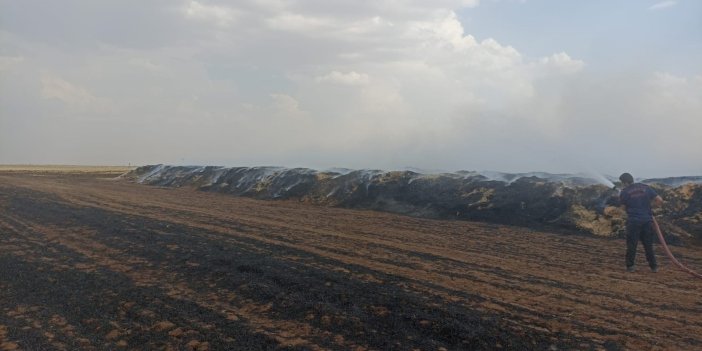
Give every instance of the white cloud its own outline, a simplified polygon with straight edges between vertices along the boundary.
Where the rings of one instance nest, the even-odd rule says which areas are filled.
[[[678,129],[685,134],[691,132],[697,134],[702,130],[702,117],[694,118],[689,117],[697,112],[702,111],[702,76],[682,77],[663,72],[658,72],[646,82],[646,97],[642,102],[649,113],[658,116],[662,128],[669,129],[671,128]],[[699,138],[700,150],[702,156],[702,138]]]
[[[128,60],[128,63],[131,65],[154,72],[162,72],[166,69],[163,66],[156,64],[150,59],[138,57],[135,57]]]
[[[581,60],[572,59],[569,55],[564,52],[559,52],[561,53],[554,54],[548,57],[541,58],[540,63],[546,66],[554,68],[566,73],[575,73],[581,71],[586,64]]]
[[[351,71],[347,73],[343,73],[338,71],[333,71],[328,74],[315,78],[320,82],[328,82],[340,84],[353,85],[360,85],[369,83],[370,79],[368,75],[363,73],[358,73],[354,71]]]
[[[68,81],[60,77],[50,73],[43,73],[41,79],[41,87],[40,94],[43,99],[48,100],[57,100],[61,102],[66,110],[54,110],[50,113],[55,116],[63,115],[64,111],[78,111],[88,114],[84,117],[100,119],[114,111],[114,106],[108,99],[97,97],[84,87]]]
[[[178,11],[166,11],[178,33],[163,32],[167,40],[155,46],[136,47],[110,40],[74,51],[0,34],[0,47],[9,47],[15,56],[0,57],[0,70],[4,68],[0,104],[33,116],[63,115],[97,116],[110,115],[109,123],[73,125],[64,125],[90,136],[105,126],[129,134],[132,162],[179,162],[185,156],[213,163],[364,167],[485,168],[504,170],[568,171],[567,160],[593,160],[594,166],[620,164],[620,154],[611,150],[629,148],[650,154],[658,152],[679,155],[680,160],[666,165],[680,170],[684,158],[694,159],[693,151],[702,149],[697,135],[702,86],[701,78],[662,74],[625,77],[594,76],[589,64],[559,49],[534,56],[522,53],[521,48],[489,37],[473,37],[456,14],[461,8],[479,5],[477,1],[446,0],[436,1],[404,0],[360,1],[352,0],[301,2],[274,0],[243,0],[235,2],[208,2],[189,1]],[[645,125],[644,137],[628,137],[631,125]],[[108,130],[103,136],[107,144],[125,144]],[[646,138],[656,137],[655,129],[666,137],[654,147]],[[21,134],[25,140],[40,132],[33,127]],[[110,150],[114,160],[127,151],[122,147]],[[44,121],[34,126],[57,127]],[[652,163],[641,156],[639,164]],[[149,31],[145,25],[134,32]],[[7,131],[0,139],[10,140]],[[11,117],[4,115],[3,126]]]
[[[191,1],[182,14],[193,27],[208,28],[208,22],[217,25],[218,31],[203,31],[201,40],[163,49],[141,50],[100,47],[100,52],[86,58],[91,65],[75,65],[70,75],[99,88],[100,94],[118,102],[119,114],[126,124],[159,123],[159,133],[168,138],[186,134],[232,132],[232,137],[222,137],[220,144],[235,140],[246,145],[248,150],[308,150],[286,160],[281,157],[277,162],[315,162],[307,157],[315,147],[344,156],[336,163],[359,167],[384,167],[383,163],[417,164],[412,158],[427,159],[421,162],[449,162],[446,157],[426,156],[439,146],[457,149],[472,148],[464,140],[489,142],[483,138],[494,128],[528,120],[538,135],[554,130],[554,116],[533,116],[528,113],[538,92],[535,83],[540,75],[557,81],[583,65],[563,52],[541,60],[526,60],[517,49],[489,38],[479,41],[467,33],[452,8],[477,5],[477,2],[445,1],[446,8],[432,8],[424,1],[404,1],[404,7],[389,6],[392,2],[349,2],[306,9],[299,3],[251,3],[234,8]],[[43,78],[42,96],[76,107],[94,105],[100,100],[86,88],[54,76]],[[395,159],[392,153],[409,147],[417,151]],[[235,157],[219,153],[223,147],[200,150],[224,157]],[[144,132],[139,143],[149,146],[153,137]],[[164,74],[142,74],[133,67]],[[387,150],[388,157],[378,158],[377,150]],[[426,166],[450,168],[447,164],[431,164]],[[344,5],[347,10],[340,12],[335,7]],[[174,143],[174,151],[183,147]],[[167,124],[157,122],[167,118]]]
[[[286,94],[270,94],[273,101],[272,107],[273,106],[275,110],[283,116],[298,116],[306,113],[300,109],[300,105],[298,101],[294,98]]]
[[[311,34],[326,34],[324,33],[316,33],[334,24],[329,19],[310,16],[294,13],[282,13],[272,18],[268,18],[266,22],[272,29],[295,32],[301,32]]]
[[[274,12],[281,12],[285,10],[293,3],[287,0],[254,0],[253,2],[258,8],[263,9],[267,11]]]
[[[97,100],[92,94],[85,89],[69,82],[57,76],[46,74],[41,79],[42,86],[41,91],[42,96],[46,99],[56,99],[68,105],[82,107],[89,106]]]
[[[15,66],[22,63],[25,59],[24,57],[20,56],[0,56],[0,72],[12,69]]]
[[[677,4],[677,2],[678,1],[669,0],[665,1],[659,2],[653,5],[648,8],[650,10],[660,10],[668,8],[673,6]]]
[[[422,0],[397,0],[393,1],[387,2],[384,3],[396,6],[402,6],[406,7],[423,9],[432,8],[469,8],[478,6],[480,4],[480,0],[435,0],[431,2],[431,4],[426,1]]]
[[[209,5],[203,4],[197,1],[190,1],[184,8],[183,10],[187,18],[198,20],[206,22],[211,22],[222,27],[228,27],[235,21],[238,16],[238,11],[230,7],[217,5]]]

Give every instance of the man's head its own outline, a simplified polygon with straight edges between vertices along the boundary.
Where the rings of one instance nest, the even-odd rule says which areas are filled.
[[[633,176],[629,173],[622,173],[624,174],[620,175],[619,180],[625,185],[629,185],[634,183],[634,181]]]

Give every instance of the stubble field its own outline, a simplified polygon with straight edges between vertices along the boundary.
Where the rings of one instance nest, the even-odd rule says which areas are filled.
[[[319,207],[288,201],[263,201],[189,190],[150,187],[113,179],[115,172],[40,172],[36,170],[0,171],[0,350],[151,349],[194,350],[493,350],[629,349],[696,350],[702,348],[702,282],[680,272],[657,250],[662,269],[656,274],[647,271],[642,252],[638,255],[639,273],[626,273],[623,268],[624,242],[481,223],[418,219],[376,212]],[[673,249],[691,268],[702,269],[702,249],[697,247]]]

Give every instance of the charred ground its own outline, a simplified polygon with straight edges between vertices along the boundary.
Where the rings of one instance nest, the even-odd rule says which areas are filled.
[[[662,273],[625,274],[622,269],[623,245],[621,241],[559,235],[508,226],[454,221],[420,219],[373,212],[311,206],[290,201],[265,201],[178,189],[153,188],[108,179],[99,175],[41,175],[14,173],[0,176],[0,349],[112,349],[116,348],[227,349],[379,349],[599,349],[702,348],[702,304],[699,299],[700,284],[665,263]],[[702,255],[694,247],[675,249],[691,267],[702,267]]]
[[[453,173],[425,174],[409,171],[353,170],[318,171],[304,168],[256,167],[236,167],[151,165],[137,168],[121,177],[138,183],[168,187],[190,187],[198,190],[261,199],[288,199],[325,206],[360,209],[370,209],[424,218],[469,220],[607,237],[625,237],[625,215],[618,207],[618,190],[601,184],[601,179],[572,174],[475,172],[461,171]],[[647,180],[666,201],[663,207],[657,212],[658,220],[671,243],[702,242],[702,177],[676,177]]]

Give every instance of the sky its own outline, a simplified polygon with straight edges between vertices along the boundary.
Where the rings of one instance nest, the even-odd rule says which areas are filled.
[[[111,1],[73,0],[60,1],[0,0],[0,164],[62,164],[99,165],[184,164],[238,166],[334,167],[388,169],[535,171],[559,173],[595,172],[614,175],[627,171],[638,177],[702,175],[702,1],[612,0],[365,0]]]

